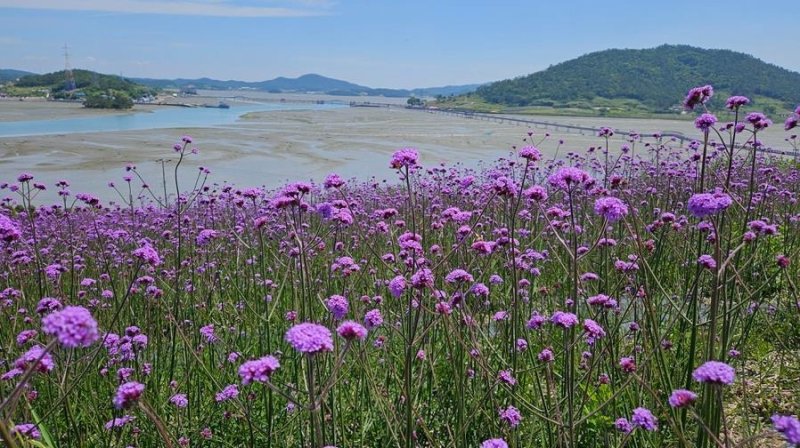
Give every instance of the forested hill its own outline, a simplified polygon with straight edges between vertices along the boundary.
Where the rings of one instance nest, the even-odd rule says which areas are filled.
[[[34,73],[29,72],[20,70],[8,69],[0,69],[0,83],[8,82],[9,81],[13,81],[21,77],[28,75],[33,75]]]
[[[73,73],[76,89],[103,90],[113,89],[126,92],[132,96],[141,95],[149,93],[152,89],[129,80],[115,75],[110,75],[102,74],[87,70],[75,69]],[[40,87],[49,88],[54,94],[66,90],[66,76],[64,70],[41,75],[37,74],[31,74],[20,78],[14,83],[16,87]]]
[[[45,74],[28,74],[2,86],[0,93],[10,96],[46,96],[53,99],[70,100],[79,100],[83,102],[84,106],[92,108],[104,108],[127,109],[133,107],[134,101],[151,97],[157,93],[156,89],[141,85],[119,76],[102,74],[86,70],[74,69],[73,73],[74,85],[68,85],[66,73],[62,71]]]
[[[755,99],[769,99],[768,103],[779,103],[788,108],[800,102],[800,74],[760,60],[747,54],[726,50],[712,50],[680,45],[663,45],[656,48],[639,50],[613,49],[592,53],[552,66],[545,70],[525,76],[484,85],[476,90],[476,95],[486,102],[508,106],[534,106],[559,107],[571,102],[581,102],[590,106],[598,101],[617,100],[631,100],[639,102],[643,107],[655,112],[674,111],[680,109],[680,101],[690,87],[711,83],[719,94],[714,101],[724,101],[724,96],[730,94],[745,95]]]

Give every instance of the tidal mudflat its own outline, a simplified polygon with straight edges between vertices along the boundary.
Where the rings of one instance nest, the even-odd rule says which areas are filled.
[[[73,190],[102,195],[109,194],[108,181],[121,182],[126,164],[134,163],[152,187],[160,186],[162,160],[167,160],[167,167],[173,162],[167,149],[184,134],[192,135],[200,153],[185,160],[189,166],[210,168],[210,182],[232,182],[239,186],[257,186],[276,187],[293,180],[320,180],[333,171],[347,177],[385,177],[385,161],[397,148],[410,146],[420,148],[425,165],[462,163],[468,166],[478,166],[481,161],[492,161],[513,151],[513,147],[523,145],[530,131],[534,142],[545,141],[538,145],[546,157],[564,156],[569,152],[580,152],[602,143],[602,139],[589,132],[577,133],[551,127],[530,127],[396,108],[341,107],[336,109],[276,111],[247,113],[234,123],[201,127],[0,138],[0,181],[9,181],[22,171],[35,173],[38,181],[51,185],[65,177],[73,186]],[[695,133],[691,122],[676,120],[609,119],[568,117],[534,117],[538,120],[583,126],[608,126],[623,131],[635,130],[646,136],[659,131],[680,132],[692,137]],[[87,110],[74,104],[1,101],[0,106],[0,121],[23,120],[50,120],[110,113]],[[777,125],[759,137],[768,145],[780,147],[785,137]],[[136,106],[134,113],[148,113],[159,106]],[[617,152],[620,143],[610,148]],[[633,150],[645,150],[641,144]]]

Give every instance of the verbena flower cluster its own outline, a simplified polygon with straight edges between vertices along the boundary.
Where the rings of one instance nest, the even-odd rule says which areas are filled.
[[[780,131],[747,97],[731,96],[714,116],[711,85],[690,89],[684,102],[699,130],[685,140],[609,127],[598,129],[594,148],[577,148],[568,141],[555,143],[531,130],[508,156],[475,168],[457,164],[424,165],[426,152],[407,147],[386,155],[385,184],[376,179],[346,180],[335,172],[318,184],[298,181],[273,190],[211,181],[207,169],[199,170],[195,189],[162,194],[143,185],[132,203],[107,202],[95,195],[69,192],[68,181],[58,181],[58,205],[29,205],[35,175],[22,173],[0,188],[0,261],[3,267],[0,291],[0,382],[4,427],[21,440],[51,438],[60,446],[106,442],[123,446],[478,446],[488,448],[536,446],[714,446],[717,440],[736,445],[741,434],[798,445],[795,331],[800,325],[800,304],[796,295],[800,246],[800,171],[795,159],[769,157],[758,137]],[[178,158],[195,156],[188,135],[174,146]],[[122,179],[136,186],[139,172],[130,164]],[[784,128],[796,128],[799,109],[790,112]],[[570,151],[555,158],[555,147]]]

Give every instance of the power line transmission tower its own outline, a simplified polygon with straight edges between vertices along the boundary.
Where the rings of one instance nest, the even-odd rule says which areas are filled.
[[[68,47],[65,43],[64,47],[65,67],[65,92],[71,92],[76,90],[76,83],[72,69],[70,65],[69,58]]]

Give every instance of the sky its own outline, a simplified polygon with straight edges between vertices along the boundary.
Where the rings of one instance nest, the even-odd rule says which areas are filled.
[[[777,0],[757,4],[741,1],[564,0],[560,1],[520,0],[131,0],[0,0],[0,67],[45,73],[64,69],[64,45],[68,45],[71,66],[130,77],[230,79],[256,81],[315,73],[372,87],[413,88],[488,82],[532,73],[584,54],[611,48],[649,48],[664,44],[686,44],[706,48],[723,48],[743,52],[794,71],[800,71],[800,52],[797,47],[797,2]]]

